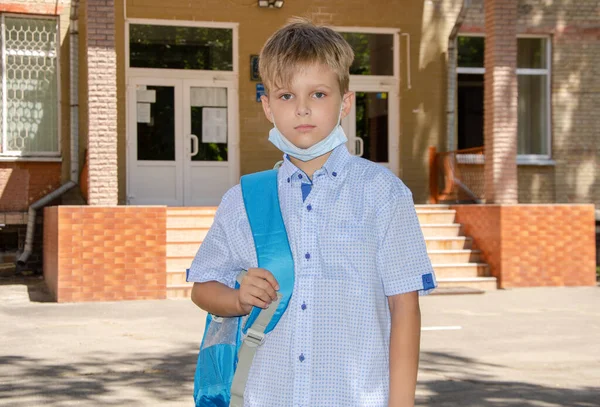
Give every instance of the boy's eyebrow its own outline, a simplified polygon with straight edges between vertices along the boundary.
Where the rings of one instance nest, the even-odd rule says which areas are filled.
[[[316,88],[325,88],[331,90],[332,88],[332,87],[326,84],[318,84],[311,87]],[[273,92],[286,91],[287,91],[291,90],[286,87],[276,87],[278,88],[273,88]]]

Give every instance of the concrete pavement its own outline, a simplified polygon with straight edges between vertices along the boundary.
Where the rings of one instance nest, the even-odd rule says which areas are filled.
[[[203,331],[204,315],[189,301],[183,300],[58,304],[45,302],[43,283],[29,278],[27,284],[18,279],[0,279],[0,405],[18,407],[49,406],[191,406],[192,382],[198,345]],[[422,332],[422,354],[417,399],[418,406],[471,406],[494,407],[517,406],[570,406],[583,407],[600,406],[600,287],[587,288],[543,288],[508,290],[468,296],[433,296],[422,298],[423,326],[430,329]]]

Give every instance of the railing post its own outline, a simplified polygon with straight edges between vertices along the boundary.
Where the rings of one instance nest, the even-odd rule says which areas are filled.
[[[430,191],[428,203],[433,204],[437,204],[439,191],[438,186],[438,179],[439,173],[437,159],[437,150],[435,146],[429,146],[429,183]]]

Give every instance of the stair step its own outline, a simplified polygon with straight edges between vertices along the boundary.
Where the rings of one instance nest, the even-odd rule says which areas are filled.
[[[416,210],[419,221],[421,225],[432,224],[454,224],[456,214],[456,210]]]
[[[445,210],[450,209],[450,205],[438,204],[440,205],[434,204],[430,204],[432,205],[426,204],[419,204],[415,205],[415,210],[428,210],[432,211],[441,210]]]
[[[421,225],[421,229],[425,237],[455,237],[460,235],[461,231],[461,224],[428,224],[426,225]]]
[[[481,259],[481,252],[477,250],[429,250],[428,253],[430,259],[432,263],[437,264],[471,263],[479,263]]]
[[[187,216],[191,215],[195,216],[200,215],[205,215],[214,216],[218,207],[168,207],[167,210],[167,216]]]
[[[193,256],[183,256],[179,257],[171,257],[166,259],[166,264],[167,272],[185,272],[185,270],[189,268],[194,258]]]
[[[167,258],[172,257],[189,257],[194,258],[199,248],[199,243],[183,243],[179,242],[173,243],[167,242],[166,247],[166,254]]]
[[[425,239],[428,250],[466,250],[471,249],[472,245],[472,237],[458,236],[456,237],[430,237]]]
[[[472,278],[485,277],[489,276],[489,266],[484,263],[472,263],[440,264],[433,263],[432,266],[435,272],[437,279],[454,278]]]
[[[208,229],[206,228],[190,229],[185,228],[181,229],[167,229],[166,234],[166,239],[167,243],[175,243],[179,242],[188,243],[195,243],[199,244],[205,239]]]
[[[186,285],[168,286],[167,289],[167,299],[190,299],[193,284],[184,284]]]
[[[183,271],[167,271],[167,287],[182,286],[186,286],[189,284],[186,280],[186,274],[185,270]]]
[[[497,290],[497,279],[494,277],[477,277],[473,278],[438,278],[437,281],[440,288],[448,288],[465,287],[489,291]]]
[[[167,229],[208,229],[212,224],[214,219],[214,215],[187,215],[179,216],[167,215]]]

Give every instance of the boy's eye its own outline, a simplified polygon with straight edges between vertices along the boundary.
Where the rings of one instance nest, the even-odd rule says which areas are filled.
[[[290,100],[292,97],[292,95],[288,93],[287,93],[280,95],[280,99],[285,100]]]
[[[326,94],[322,92],[315,92],[314,95],[314,97],[318,99],[323,98],[327,95]]]

